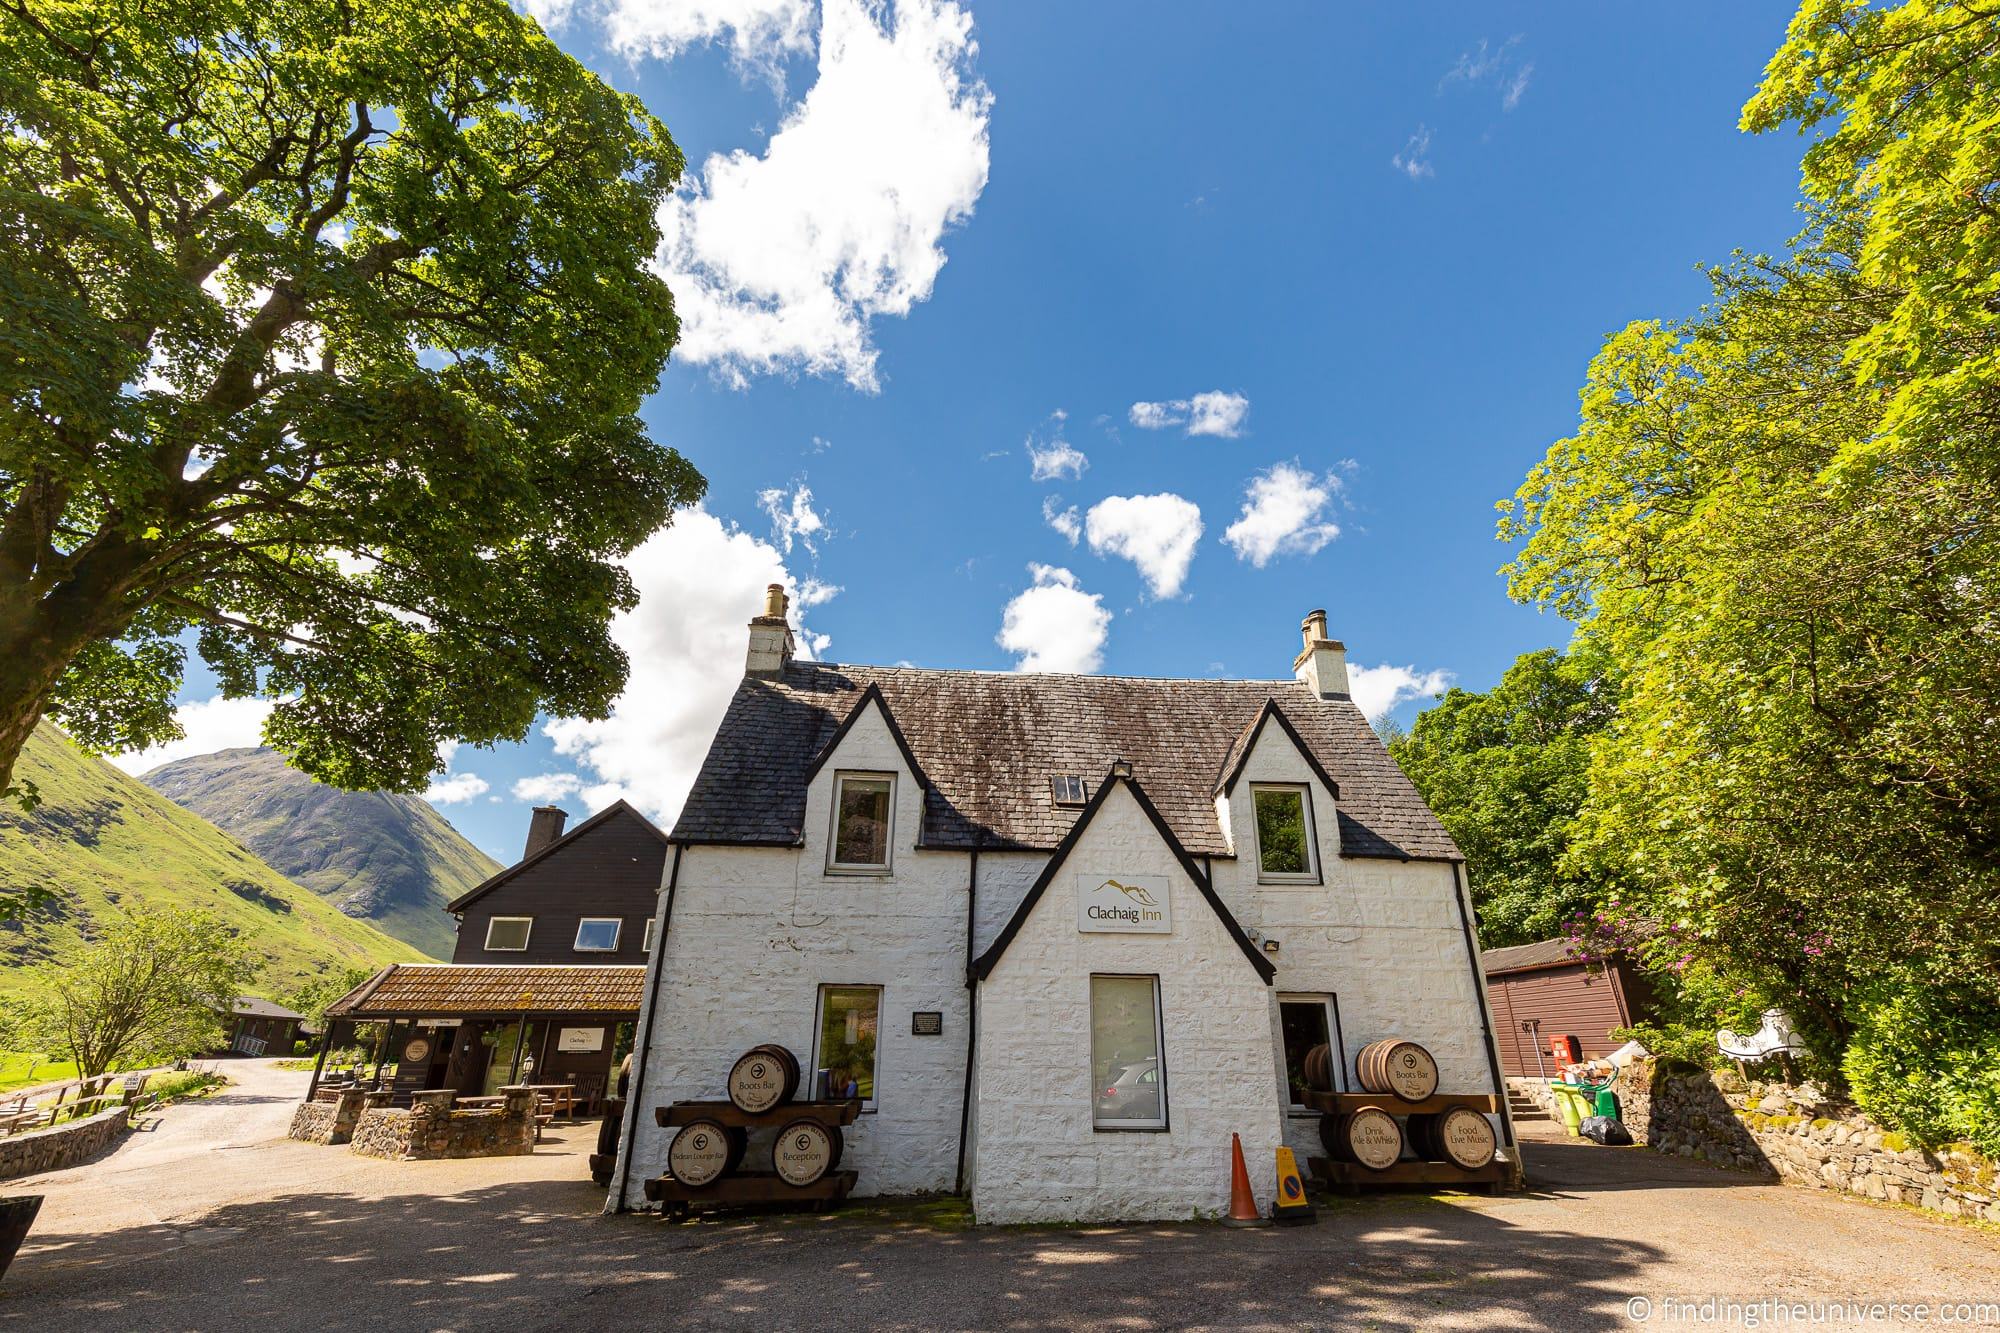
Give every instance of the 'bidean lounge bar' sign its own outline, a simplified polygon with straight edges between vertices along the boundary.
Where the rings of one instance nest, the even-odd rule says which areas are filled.
[[[1078,896],[1078,929],[1083,932],[1106,933],[1171,933],[1172,926],[1168,876],[1120,875],[1112,876],[1081,874],[1076,877]]]

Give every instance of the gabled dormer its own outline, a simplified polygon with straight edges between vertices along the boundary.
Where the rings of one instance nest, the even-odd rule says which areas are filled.
[[[1246,868],[1241,881],[1279,887],[1323,884],[1328,866],[1340,853],[1338,812],[1339,788],[1275,699],[1267,701],[1230,751],[1215,788],[1217,816],[1229,845]]]
[[[924,805],[930,784],[878,686],[870,684],[807,768],[805,816],[801,833],[806,869],[834,878],[894,876],[900,858],[913,854],[922,842]]]

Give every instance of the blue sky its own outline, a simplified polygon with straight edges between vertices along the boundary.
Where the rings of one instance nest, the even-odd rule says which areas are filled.
[[[491,751],[458,750],[433,795],[452,822],[503,862],[515,858],[533,799],[555,797],[576,815],[619,794],[671,816],[741,666],[744,623],[771,577],[805,591],[802,632],[832,660],[999,669],[1030,663],[1147,675],[1286,676],[1304,611],[1323,605],[1378,705],[1407,721],[1441,679],[1484,689],[1521,653],[1565,640],[1567,626],[1506,599],[1492,507],[1576,418],[1576,388],[1601,337],[1631,319],[1687,315],[1706,295],[1697,263],[1780,246],[1796,226],[1797,138],[1740,135],[1735,118],[1790,17],[1787,5],[1230,6],[825,0],[544,0],[532,5],[566,48],[663,117],[690,161],[690,182],[666,213],[662,261],[689,327],[645,418],[709,478],[708,501],[633,561],[646,602],[622,632],[636,670],[618,718]],[[192,679],[185,753],[253,740],[256,705],[206,704],[212,684]]]

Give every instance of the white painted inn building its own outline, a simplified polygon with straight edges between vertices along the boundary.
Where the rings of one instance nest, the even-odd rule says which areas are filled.
[[[751,624],[747,668],[673,833],[611,1208],[640,1206],[676,1131],[655,1125],[653,1107],[722,1096],[731,1063],[759,1042],[786,1044],[814,1079],[865,1099],[841,1165],[859,1170],[856,1195],[968,1190],[981,1222],[1177,1218],[1227,1209],[1231,1133],[1240,1134],[1261,1208],[1269,1208],[1274,1147],[1319,1153],[1316,1116],[1293,1104],[1298,1066],[1311,1044],[1332,1041],[1346,1091],[1361,1046],[1390,1035],[1421,1041],[1437,1058],[1443,1092],[1499,1092],[1499,1075],[1458,850],[1351,702],[1344,649],[1313,611],[1290,680],[1183,680],[863,667],[793,660],[781,589]]]

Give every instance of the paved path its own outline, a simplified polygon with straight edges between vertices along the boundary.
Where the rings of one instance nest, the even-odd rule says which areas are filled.
[[[2000,1299],[2000,1235],[1634,1151],[1548,1141],[1529,1146],[1536,1191],[1508,1198],[1375,1196],[1335,1203],[1314,1227],[1242,1232],[1201,1225],[932,1231],[910,1209],[669,1225],[652,1218],[597,1216],[601,1194],[583,1180],[593,1127],[568,1130],[531,1157],[443,1163],[385,1163],[278,1139],[293,1091],[277,1073],[244,1072],[237,1100],[205,1103],[212,1120],[171,1111],[154,1135],[87,1167],[15,1184],[49,1193],[45,1216],[0,1292],[0,1325],[40,1329],[300,1329],[347,1323],[370,1329],[746,1328],[1329,1327],[1391,1330],[1627,1327],[1626,1302],[1637,1295],[1655,1301],[1654,1327],[1681,1327],[1664,1314],[1668,1299]]]

